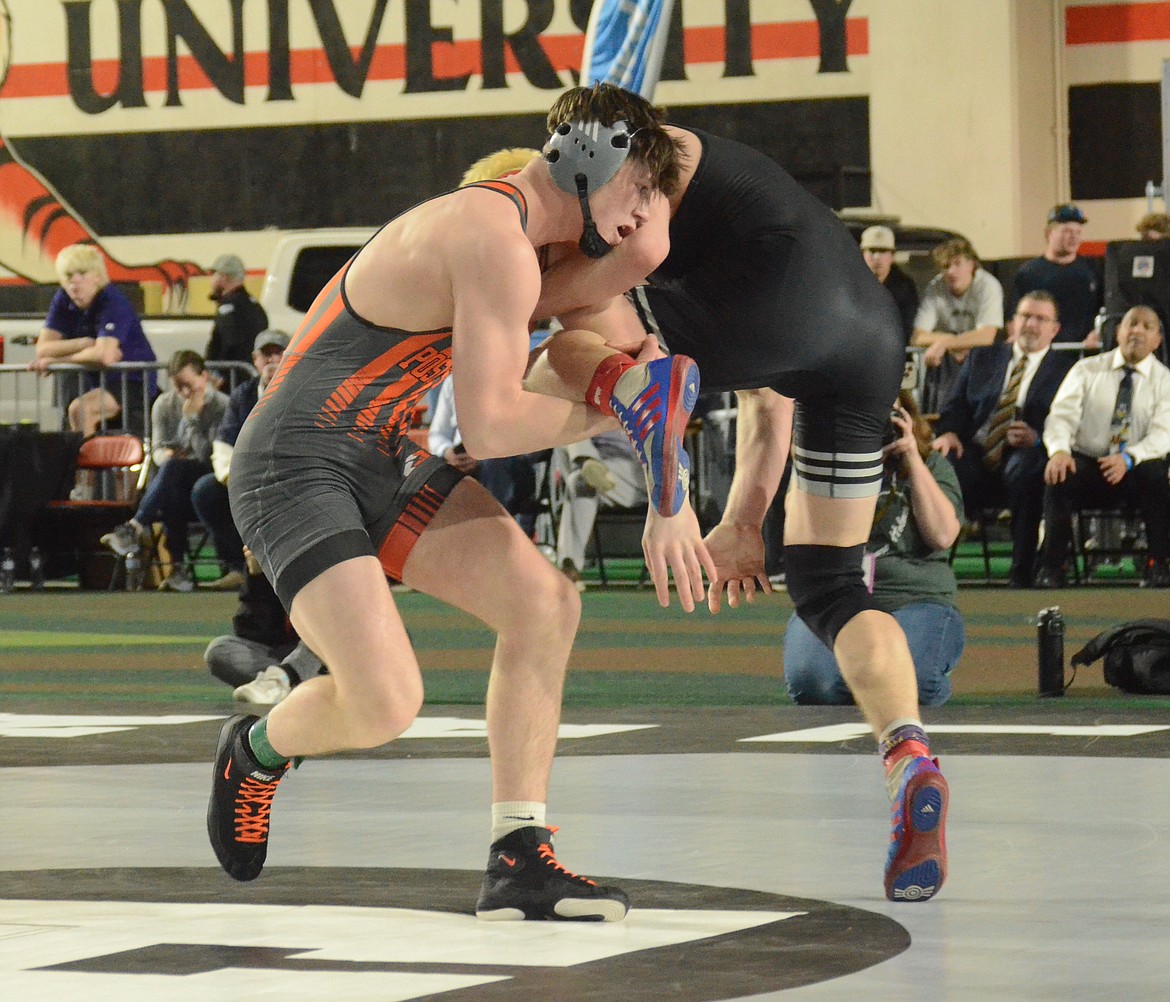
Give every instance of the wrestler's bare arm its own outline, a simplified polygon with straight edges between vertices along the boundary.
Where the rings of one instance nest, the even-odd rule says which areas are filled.
[[[454,302],[453,371],[464,443],[471,454],[481,459],[515,455],[579,441],[610,426],[610,420],[576,402],[527,391],[522,384],[528,361],[528,323],[539,294],[541,276],[533,248],[518,229],[506,236],[497,232],[493,239],[453,241],[449,248],[448,265]]]
[[[604,258],[591,261],[574,248],[545,271],[540,295],[534,316],[540,319],[555,316],[563,319],[564,314],[606,302],[640,284],[662,263],[669,251],[669,204],[664,196],[656,195],[650,203],[648,221],[628,236]]]
[[[717,575],[708,590],[709,609],[715,614],[720,610],[723,588],[727,588],[728,604],[738,606],[741,594],[751,601],[758,586],[765,591],[771,590],[765,571],[762,523],[780,482],[790,447],[793,411],[793,402],[768,388],[737,392],[736,468],[723,518],[706,538],[708,550],[717,567]]]
[[[793,401],[767,388],[736,392],[737,403],[736,468],[723,520],[740,524],[759,530],[779,484],[789,453],[793,414]]]

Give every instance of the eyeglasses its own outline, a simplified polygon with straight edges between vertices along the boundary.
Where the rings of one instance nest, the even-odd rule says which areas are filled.
[[[1015,315],[1018,320],[1025,322],[1029,320],[1033,320],[1044,323],[1055,323],[1057,318],[1031,313],[1017,312]]]

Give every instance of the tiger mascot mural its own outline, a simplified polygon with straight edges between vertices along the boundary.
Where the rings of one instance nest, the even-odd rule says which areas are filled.
[[[205,271],[193,262],[168,260],[139,265],[124,264],[111,256],[95,233],[38,172],[22,160],[0,133],[0,266],[27,282],[53,284],[59,280],[55,269],[55,256],[66,246],[79,243],[96,245],[105,257],[110,279],[117,282],[157,283],[162,286],[167,310],[178,311],[185,305],[188,279]],[[11,64],[13,37],[12,21],[6,0],[0,0],[0,100]]]

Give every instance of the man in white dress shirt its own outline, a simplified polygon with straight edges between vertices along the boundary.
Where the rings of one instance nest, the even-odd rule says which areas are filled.
[[[1049,458],[1045,470],[1045,517],[1047,529],[1037,587],[1061,587],[1064,583],[1063,564],[1069,549],[1072,510],[1084,507],[1115,507],[1125,502],[1136,508],[1146,525],[1149,550],[1143,576],[1143,587],[1170,587],[1170,492],[1166,454],[1170,453],[1170,370],[1153,356],[1162,341],[1161,323],[1155,311],[1142,305],[1128,310],[1117,329],[1117,349],[1079,361],[1069,372],[1052,403],[1042,436]]]

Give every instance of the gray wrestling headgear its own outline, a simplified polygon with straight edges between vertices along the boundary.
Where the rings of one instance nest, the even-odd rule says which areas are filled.
[[[578,196],[584,221],[584,229],[579,245],[585,256],[598,259],[613,249],[599,234],[592,220],[588,204],[588,193],[597,191],[614,177],[629,154],[631,136],[626,121],[618,120],[609,127],[598,122],[586,123],[579,121],[560,123],[543,150],[553,180],[563,191]]]

